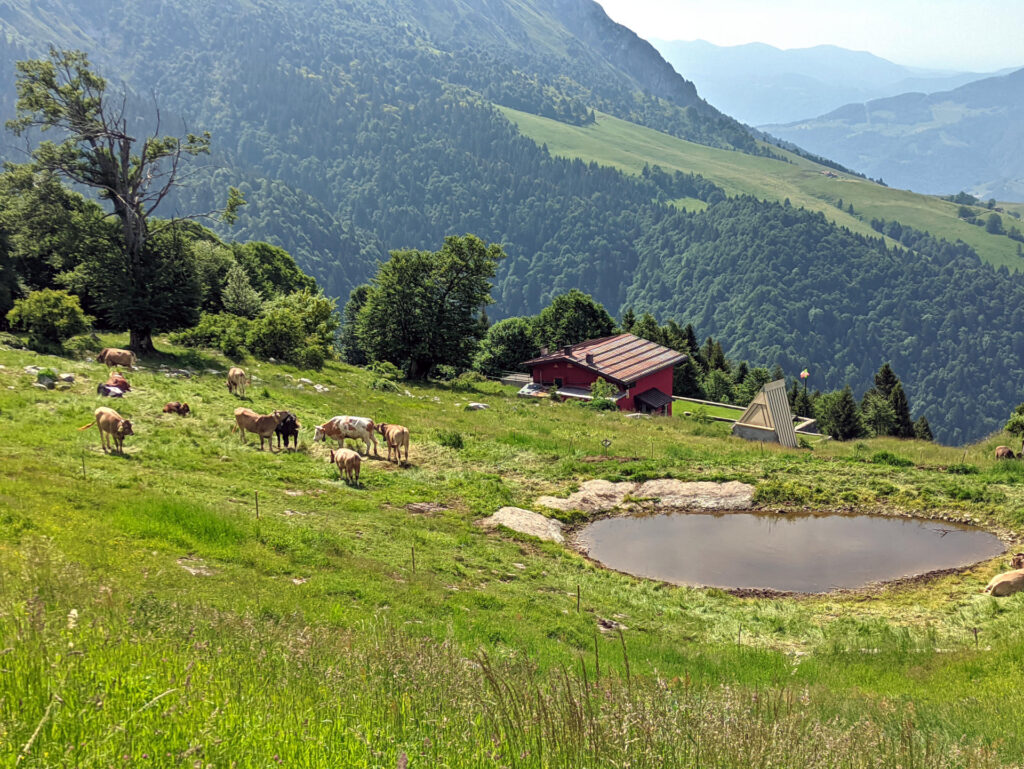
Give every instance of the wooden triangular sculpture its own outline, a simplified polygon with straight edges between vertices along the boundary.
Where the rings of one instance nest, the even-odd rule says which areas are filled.
[[[754,440],[770,440],[791,448],[797,448],[797,441],[787,395],[785,380],[780,379],[764,385],[752,401],[742,416],[733,427],[732,434]],[[754,430],[744,430],[745,426]]]

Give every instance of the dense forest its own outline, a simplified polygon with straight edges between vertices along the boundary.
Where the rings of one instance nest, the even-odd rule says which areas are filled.
[[[281,246],[333,297],[345,300],[394,249],[434,248],[450,234],[470,233],[503,246],[506,257],[497,268],[491,320],[537,312],[572,288],[582,288],[618,316],[628,305],[682,325],[689,322],[724,341],[728,355],[793,371],[809,366],[819,387],[865,389],[880,361],[891,360],[901,373],[916,411],[927,415],[940,441],[968,440],[988,432],[1013,403],[1024,334],[1017,319],[1022,280],[984,266],[966,247],[921,238],[899,249],[839,230],[818,215],[748,199],[730,200],[709,180],[649,168],[641,177],[558,157],[519,134],[493,105],[503,104],[583,125],[599,110],[709,145],[773,155],[738,123],[713,109],[644,42],[609,19],[589,0],[530,3],[411,2],[354,0],[324,6],[289,0],[120,4],[107,0],[15,0],[1,20],[0,65],[43,54],[49,42],[85,50],[112,87],[126,87],[140,134],[150,129],[158,106],[164,130],[211,130],[214,141],[206,166],[172,202],[183,212],[215,209],[228,185],[240,187],[247,201],[233,230],[215,226],[220,236]],[[670,202],[683,196],[707,202],[705,213],[681,213]],[[0,110],[13,117],[13,76],[0,84]],[[8,159],[26,159],[11,136],[4,146]]]

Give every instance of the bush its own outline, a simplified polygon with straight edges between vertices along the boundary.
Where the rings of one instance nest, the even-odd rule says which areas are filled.
[[[441,430],[436,433],[438,442],[440,445],[457,450],[464,448],[464,439],[460,432],[453,430]]]
[[[64,348],[68,353],[80,358],[85,357],[90,354],[98,352],[102,347],[102,343],[96,338],[88,334],[74,337],[68,340],[64,344]]]
[[[616,403],[610,399],[606,398],[594,398],[590,401],[582,403],[585,408],[598,411],[614,411],[618,410]]]
[[[12,328],[28,331],[30,346],[59,345],[69,338],[87,331],[93,319],[85,314],[81,308],[78,297],[61,290],[45,289],[29,293],[27,297],[15,301],[13,308],[7,313],[7,319]]]
[[[388,361],[375,361],[368,365],[366,369],[380,377],[395,380],[399,380],[403,379],[403,373],[400,368]]]
[[[373,390],[382,392],[395,393],[399,392],[399,388],[396,382],[389,378],[383,377],[377,377],[371,381],[369,387]]]
[[[980,471],[978,467],[968,464],[959,463],[951,465],[947,468],[947,473],[958,475],[969,475],[978,474]]]
[[[446,364],[442,364],[434,367],[432,373],[432,377],[437,380],[443,382],[453,381],[459,374],[458,369],[454,366]]]
[[[869,461],[874,464],[882,464],[897,467],[909,467],[914,465],[912,461],[894,454],[885,450],[874,453]]]
[[[486,377],[475,371],[466,371],[451,381],[451,387],[452,391],[465,392],[475,391],[477,384],[487,381]]]
[[[335,338],[339,325],[334,303],[321,295],[304,291],[281,297],[267,304],[263,313],[252,322],[246,338],[246,345],[253,354],[262,359],[273,357],[301,367],[317,369],[321,368],[326,360],[333,357],[335,346]]]
[[[183,331],[170,334],[169,338],[173,343],[196,348],[204,347],[219,350],[228,357],[237,358],[243,353],[252,322],[245,318],[227,313],[217,314],[206,313],[201,316],[198,324],[194,327]]]
[[[0,345],[15,349],[24,349],[25,347],[21,339],[13,334],[6,332],[0,332]]]

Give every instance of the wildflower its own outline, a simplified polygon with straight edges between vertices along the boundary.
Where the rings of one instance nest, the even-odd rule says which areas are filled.
[[[69,611],[67,618],[67,630],[73,630],[76,628],[78,620],[78,613],[77,609],[73,608]]]

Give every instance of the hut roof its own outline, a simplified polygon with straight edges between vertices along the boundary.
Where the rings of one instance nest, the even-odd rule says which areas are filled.
[[[554,352],[523,362],[529,367],[562,360],[592,371],[609,381],[628,386],[643,377],[686,360],[686,355],[648,340],[625,333],[558,348]]]

